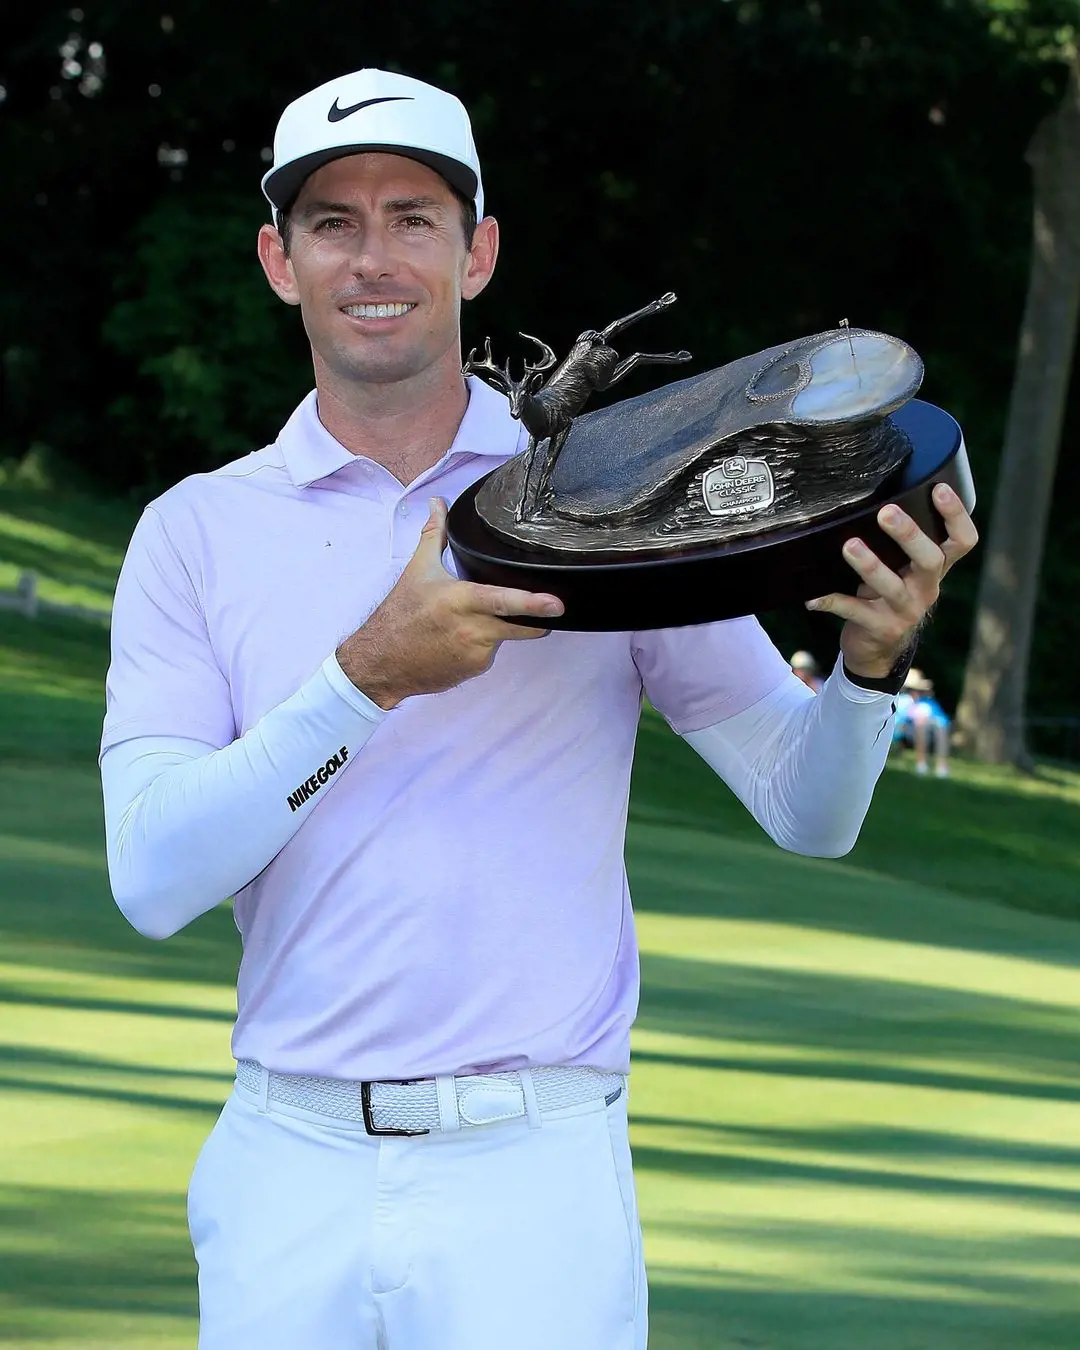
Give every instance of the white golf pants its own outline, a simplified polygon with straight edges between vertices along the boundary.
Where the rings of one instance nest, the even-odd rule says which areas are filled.
[[[522,1118],[415,1137],[371,1137],[360,1126],[270,1102],[266,1108],[235,1089],[198,1158],[189,1192],[189,1223],[199,1269],[201,1320],[199,1350],[645,1350],[647,1334],[646,1286],[628,1140],[625,1091],[609,1106],[601,1099],[546,1113],[532,1124]]]

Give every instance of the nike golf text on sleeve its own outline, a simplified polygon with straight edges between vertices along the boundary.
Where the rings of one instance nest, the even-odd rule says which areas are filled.
[[[383,719],[333,782],[304,802],[302,824],[234,898],[243,943],[233,1053],[279,1072],[357,1079],[404,1078],[530,1065],[579,1064],[625,1072],[638,989],[638,960],[623,857],[631,762],[643,690],[679,731],[740,714],[782,684],[785,665],[752,619],[663,634],[553,632],[541,642],[504,642],[487,672],[444,693],[407,699]],[[298,690],[384,598],[412,556],[434,495],[450,500],[519,449],[521,433],[501,395],[472,379],[468,408],[453,444],[439,462],[406,487],[375,462],[348,452],[319,423],[314,393],[300,405],[274,444],[216,471],[187,478],[152,504],[156,545],[172,563],[148,596],[134,582],[119,589],[103,748],[137,736],[186,737],[220,749],[243,736]]]

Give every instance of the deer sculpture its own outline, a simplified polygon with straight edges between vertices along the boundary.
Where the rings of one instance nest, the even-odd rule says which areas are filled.
[[[540,347],[540,359],[534,364],[525,363],[523,375],[518,381],[510,375],[509,362],[501,368],[493,362],[490,338],[485,340],[483,360],[478,359],[475,347],[470,353],[463,372],[476,374],[509,397],[511,414],[522,422],[529,434],[522,472],[520,495],[514,513],[518,523],[536,513],[549,488],[554,468],[573,422],[591,394],[610,388],[641,364],[679,364],[691,359],[691,352],[637,353],[621,358],[609,342],[617,333],[642,319],[669,307],[677,298],[670,292],[599,331],[587,330],[576,339],[565,359],[557,366],[555,352],[541,340],[523,333],[519,335]],[[538,448],[546,440],[549,448],[537,472]],[[554,368],[545,383],[544,373]]]

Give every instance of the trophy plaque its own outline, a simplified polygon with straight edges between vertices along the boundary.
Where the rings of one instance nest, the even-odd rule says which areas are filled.
[[[915,398],[924,368],[914,349],[895,337],[846,325],[773,348],[582,415],[589,394],[609,388],[639,365],[689,361],[688,351],[620,356],[609,342],[619,331],[675,302],[671,292],[600,331],[586,330],[558,366],[552,348],[532,337],[541,355],[516,378],[494,362],[489,340],[482,359],[473,351],[465,367],[505,393],[529,434],[528,447],[459,496],[448,516],[449,543],[462,577],[558,595],[566,613],[543,626],[580,631],[615,631],[696,624],[791,605],[834,591],[853,593],[860,580],[841,555],[842,544],[856,534],[892,568],[908,561],[900,547],[876,525],[877,510],[894,501],[939,543],[947,534],[930,496],[935,482],[947,482],[971,510],[974,491],[960,428],[947,412]]]

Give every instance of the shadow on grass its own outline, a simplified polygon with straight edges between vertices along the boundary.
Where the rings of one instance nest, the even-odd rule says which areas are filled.
[[[804,1154],[811,1151],[854,1158],[917,1160],[944,1165],[960,1162],[996,1164],[1004,1163],[1027,1168],[1078,1169],[1076,1196],[1080,1200],[1080,1147],[1043,1145],[1023,1140],[979,1137],[931,1130],[874,1126],[821,1128],[751,1126],[641,1114],[631,1110],[631,1120],[637,1126],[684,1130],[692,1136],[690,1147],[737,1146],[790,1150]]]
[[[195,1267],[187,1237],[184,1197],[179,1194],[14,1187],[0,1187],[0,1231],[19,1235],[15,1243],[3,1242],[0,1263],[0,1294],[18,1322],[24,1313],[27,1324],[22,1336],[48,1337],[48,1312],[121,1312],[195,1317],[197,1310]]]
[[[130,1089],[75,1083],[64,1083],[31,1077],[24,1079],[5,1073],[0,1064],[0,1083],[7,1092],[37,1092],[43,1095],[89,1102],[120,1102],[127,1106],[145,1106],[173,1111],[194,1111],[215,1120],[228,1093],[223,1089],[219,1100],[209,1102],[203,1098],[184,1098],[163,1092],[135,1092]]]
[[[5,533],[0,522],[0,557],[5,562],[67,585],[82,586],[101,597],[103,618],[107,617],[106,607],[115,589],[118,562],[110,556],[93,557],[93,550],[72,548],[72,544],[79,542],[69,539],[52,540],[30,539]]]
[[[667,1148],[649,1143],[636,1143],[633,1149],[634,1164],[639,1170],[694,1178],[768,1185],[789,1185],[871,1189],[882,1193],[884,1206],[886,1194],[934,1195],[996,1203],[1036,1204],[1044,1209],[1050,1207],[1073,1211],[1080,1200],[1080,1191],[1075,1187],[970,1177],[950,1177],[928,1172],[901,1171],[887,1167],[848,1167],[836,1163],[777,1158],[715,1148],[706,1151],[688,1150],[681,1141],[677,1147]]]
[[[967,892],[950,889],[949,877],[941,874],[934,885],[893,874],[867,871],[850,860],[818,860],[784,852],[762,836],[749,840],[728,836],[721,821],[710,830],[689,828],[640,815],[629,824],[626,859],[636,911],[642,913],[769,922],[881,940],[1026,958],[1059,966],[1080,965],[1080,925],[1060,917],[1022,913],[1003,904],[988,904]],[[1048,861],[1043,874],[1013,880],[1012,885],[1044,886],[1048,897],[1055,888],[1073,902],[1072,886],[1080,890],[1080,869],[1057,868]],[[955,847],[963,854],[969,847],[961,840]]]
[[[891,1082],[1067,1100],[1080,1100],[1080,1069],[1075,1050],[1075,1013],[1068,1009],[1002,996],[848,976],[735,965],[645,954],[642,961],[643,988],[639,1028],[737,1043],[742,1047],[779,1047],[791,1050],[789,1055],[696,1054],[701,1067]],[[644,1049],[637,1056],[681,1064],[694,1063],[695,1056],[667,1055]],[[925,1061],[946,1060],[941,1070]],[[799,1057],[803,1049],[823,1054]]]
[[[93,546],[122,555],[142,508],[139,500],[100,495],[90,490],[68,492],[60,482],[47,488],[6,482],[0,488],[0,510],[26,521],[50,527],[69,535],[76,531],[74,543],[85,548],[87,540]],[[65,465],[64,475],[70,471]]]
[[[75,888],[58,897],[50,885],[29,888],[15,904],[5,900],[0,909],[0,952],[5,962],[47,967],[52,970],[235,987],[240,951],[239,939],[228,905],[212,910],[166,942],[152,942],[130,929],[103,886]],[[167,1008],[166,1015],[215,1017],[221,1015],[212,1010]],[[12,991],[28,1001],[38,997],[31,991]],[[156,1010],[149,1005],[138,1010],[151,1013]],[[106,1006],[91,998],[92,1007]]]
[[[105,1101],[217,1115],[234,1078],[231,1072],[164,1067],[138,1062],[108,1060],[94,1056],[34,1047],[0,1046],[0,1089],[88,1100]],[[154,1081],[178,1080],[206,1084],[212,1095],[187,1096],[153,1087]],[[145,1088],[124,1086],[125,1080],[148,1080]]]
[[[150,1078],[171,1079],[175,1078],[226,1084],[231,1083],[233,1076],[231,1072],[212,1070],[199,1070],[149,1064],[124,1060],[111,1060],[91,1055],[55,1050],[43,1047],[5,1046],[0,1048],[0,1073],[5,1072],[5,1065],[19,1065],[54,1072],[98,1073],[112,1075],[136,1075]]]
[[[6,766],[0,779],[0,958],[9,963],[35,964],[59,970],[234,986],[241,951],[230,907],[217,907],[165,942],[153,942],[136,933],[118,910],[109,889],[105,863],[101,797],[96,770]]]
[[[972,1275],[978,1258],[972,1253],[969,1271],[927,1278],[923,1289],[881,1293],[777,1287],[779,1281],[754,1280],[741,1275],[720,1282],[711,1274],[675,1267],[656,1272],[650,1283],[650,1350],[856,1350],[1012,1350],[1037,1345],[1040,1350],[1076,1350],[1076,1310],[1048,1306],[1044,1290],[1060,1296],[1063,1285],[1033,1278],[1008,1281],[999,1289],[997,1277]],[[952,1243],[954,1262],[967,1256],[966,1243]],[[853,1249],[861,1240],[861,1234],[848,1233],[847,1242]]]
[[[227,1094],[224,1086],[219,1100],[209,1101],[202,1098],[191,1098],[155,1092],[141,1092],[102,1085],[88,1085],[29,1077],[22,1078],[5,1073],[0,1061],[0,1085],[8,1092],[19,1091],[77,1100],[89,1100],[205,1114],[209,1117],[216,1117]]]
[[[231,1023],[235,1020],[231,1011],[180,1004],[170,1004],[154,1001],[141,1001],[31,993],[21,989],[6,986],[0,980],[0,1004],[73,1010],[77,1011],[131,1014],[142,1016],[187,1019]],[[0,1061],[6,1052],[0,1050]]]
[[[928,781],[900,772],[887,772],[881,780],[857,846],[847,859],[823,865],[830,877],[847,872],[852,880],[844,908],[826,899],[832,881],[803,895],[799,885],[774,898],[768,892],[774,877],[721,898],[695,889],[635,888],[635,899],[646,908],[672,912],[767,917],[770,909],[781,907],[790,920],[848,932],[903,936],[902,919],[857,904],[857,889],[874,885],[873,873],[966,897],[1062,918],[1080,919],[1080,802],[1062,797],[1030,795],[981,783]],[[637,746],[631,802],[631,846],[636,828],[645,827],[651,850],[661,825],[699,834],[704,839],[758,845],[764,857],[776,850],[742,806],[694,752],[651,713],[643,718]],[[787,874],[789,883],[807,883],[818,864],[803,862],[803,872]],[[1000,942],[991,912],[987,942]],[[646,850],[636,849],[638,863]]]
[[[827,1082],[865,1083],[1006,1096],[1012,1098],[1071,1103],[1080,1102],[1080,1087],[1049,1083],[1032,1083],[1009,1078],[993,1078],[976,1074],[953,1074],[932,1071],[914,1071],[877,1062],[828,1061],[773,1057],[758,1058],[738,1056],[665,1054],[636,1049],[633,1056],[634,1064],[652,1064]]]

